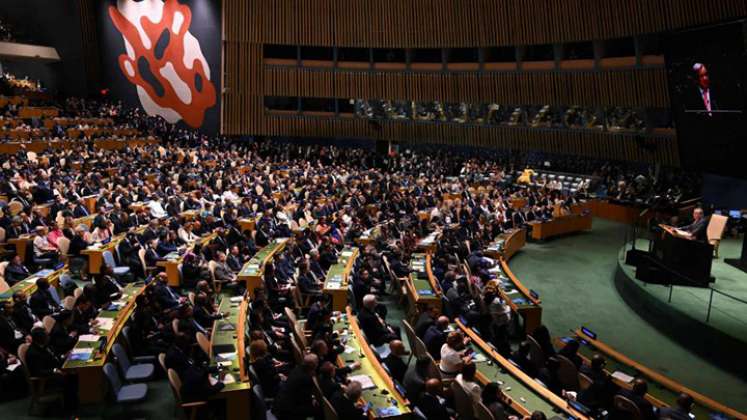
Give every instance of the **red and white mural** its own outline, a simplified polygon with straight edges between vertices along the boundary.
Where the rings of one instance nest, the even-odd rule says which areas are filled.
[[[108,6],[108,14],[112,24],[121,35],[126,52],[118,56],[119,69],[127,80],[135,86],[140,104],[149,115],[162,117],[170,123],[182,121],[191,127],[198,128],[203,126],[207,110],[216,105],[216,84],[212,81],[220,75],[211,74],[211,68],[202,51],[199,40],[190,31],[193,15],[189,6],[176,0],[118,0]]]

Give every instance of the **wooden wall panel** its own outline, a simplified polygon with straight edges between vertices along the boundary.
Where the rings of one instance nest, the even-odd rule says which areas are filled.
[[[747,0],[700,1],[696,0],[243,0],[224,0],[223,51],[222,133],[235,135],[239,134],[383,139],[574,153],[586,156],[678,164],[676,138],[626,135],[587,131],[468,126],[453,124],[419,124],[404,122],[384,122],[379,132],[363,119],[312,118],[266,115],[263,104],[264,96],[284,96],[456,101],[599,106],[668,107],[669,101],[665,69],[633,69],[614,71],[469,73],[363,71],[274,67],[264,65],[262,51],[265,44],[399,48],[441,48],[539,44],[615,38],[734,19],[747,16]]]
[[[406,0],[246,0],[251,12],[235,18],[248,20],[252,29],[247,34],[251,42],[303,45],[325,45],[383,47],[428,47],[514,45],[553,43],[580,40],[605,39],[669,30],[677,28],[747,16],[747,2],[740,0],[699,1],[695,0]]]
[[[377,130],[365,119],[338,119],[267,115],[265,135],[277,136],[348,138],[395,140],[405,143],[440,144],[498,148],[527,151],[532,150],[541,150],[552,153],[571,154],[603,159],[609,158],[675,165],[679,164],[676,139],[668,136],[641,138],[633,134],[614,134],[588,130],[545,130],[520,127],[491,127],[467,125],[419,123],[391,121],[380,121],[381,130]]]
[[[264,72],[264,91],[267,96],[286,96],[416,100],[436,100],[452,102],[486,102],[495,101],[502,104],[534,104],[604,106],[609,105],[639,107],[669,107],[666,70],[662,69],[636,69],[615,71],[511,73],[432,73],[372,71],[350,71],[288,67],[265,67]]]

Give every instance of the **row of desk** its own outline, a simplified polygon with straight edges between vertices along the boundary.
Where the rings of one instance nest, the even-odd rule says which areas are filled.
[[[147,286],[142,282],[128,284],[123,289],[121,298],[99,313],[96,319],[99,323],[94,329],[91,336],[84,340],[80,338],[72,351],[63,365],[63,370],[77,375],[79,399],[80,403],[85,404],[95,403],[103,401],[106,395],[107,385],[103,367],[106,362],[110,360],[112,347],[116,342],[122,330],[134,311],[136,297],[145,291]]]
[[[266,264],[271,261],[279,253],[284,249],[289,238],[275,238],[270,243],[255,254],[242,268],[238,275],[239,280],[245,282],[247,291],[252,298],[254,294],[255,289],[264,287],[263,276]]]
[[[176,253],[176,252],[167,255],[163,260],[157,262],[157,266],[163,268],[167,276],[168,285],[172,287],[180,287],[181,283],[181,274],[179,268],[183,261],[184,257],[184,253]],[[205,246],[211,242],[217,235],[215,232],[202,237],[188,246],[188,250],[194,249],[195,245],[200,244],[201,246]]]
[[[323,288],[323,293],[330,296],[333,311],[343,312],[347,305],[348,290],[354,265],[360,250],[356,247],[345,247],[339,255],[337,263],[331,266],[326,275]]]
[[[548,221],[531,221],[527,223],[532,227],[532,239],[540,241],[553,237],[592,229],[592,214],[570,214],[556,217]]]
[[[405,283],[409,301],[414,309],[421,308],[436,308],[440,313],[442,309],[442,291],[438,282],[432,271],[432,254],[417,253],[412,255],[410,261],[409,266],[411,273]]]
[[[644,365],[629,358],[598,339],[596,334],[584,328],[579,328],[573,335],[558,338],[554,341],[561,349],[572,339],[578,340],[581,344],[578,354],[583,358],[585,364],[590,365],[592,357],[596,353],[604,355],[607,362],[605,368],[618,386],[632,390],[633,380],[637,378],[645,379],[649,383],[648,392],[646,399],[656,407],[676,406],[676,401],[679,394],[684,392],[693,397],[694,404],[690,412],[698,419],[708,419],[720,416],[727,416],[731,418],[745,418],[744,415],[697,392],[684,386]]]
[[[529,416],[533,412],[539,410],[549,416],[553,413],[562,413],[573,418],[585,420],[589,418],[569,405],[567,401],[553,393],[525,373],[521,369],[499,354],[493,346],[482,339],[479,331],[469,327],[457,320],[455,326],[471,339],[469,346],[474,352],[475,356],[473,360],[477,369],[477,379],[484,385],[490,382],[499,382],[504,393],[509,399],[508,408],[521,416]]]
[[[224,296],[221,300],[219,307],[219,312],[227,315],[222,318],[214,321],[210,340],[211,344],[209,358],[211,367],[217,367],[226,373],[225,386],[220,392],[212,396],[211,399],[225,401],[227,419],[234,420],[244,420],[250,418],[251,384],[247,373],[246,358],[246,347],[248,332],[247,321],[248,301],[243,297],[230,297]]]
[[[49,141],[13,142],[0,144],[0,154],[14,154],[21,150],[31,151],[38,153],[50,148],[55,149],[71,149],[79,146],[83,144],[80,140],[53,140]],[[151,138],[136,138],[134,139],[108,139],[96,140],[93,142],[94,148],[106,150],[118,150],[127,147],[134,147],[143,145],[160,143],[159,139]]]
[[[334,327],[345,346],[345,350],[338,358],[339,367],[357,362],[362,366],[351,375],[364,375],[369,377],[375,386],[364,390],[360,399],[371,405],[368,414],[368,418],[385,418],[390,419],[409,418],[411,414],[409,403],[401,391],[394,383],[391,377],[387,372],[366,339],[358,324],[357,320],[350,307],[336,320]]]

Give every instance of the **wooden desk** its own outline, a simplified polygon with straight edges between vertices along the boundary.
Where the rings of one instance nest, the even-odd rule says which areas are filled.
[[[409,402],[400,394],[391,378],[377,358],[376,354],[367,342],[360,329],[356,318],[349,306],[345,312],[335,323],[335,329],[346,347],[351,347],[355,351],[343,353],[337,358],[339,367],[358,361],[362,366],[350,375],[368,375],[377,387],[364,390],[360,399],[372,405],[368,414],[369,419],[380,418],[394,419],[409,418],[412,413],[408,407]],[[383,415],[379,410],[395,410],[399,414]],[[381,392],[386,389],[386,396]]]
[[[90,246],[80,253],[88,256],[88,272],[91,274],[99,274],[104,263],[103,254],[106,250],[110,252],[114,255],[117,246],[126,235],[126,231],[115,236],[106,244],[95,246]],[[140,226],[135,231],[138,235],[145,231],[146,226]]]
[[[416,248],[421,251],[428,253],[435,253],[437,246],[442,234],[442,230],[436,230],[425,237],[419,240],[416,244]]]
[[[499,380],[503,382],[504,393],[511,399],[509,407],[522,415],[528,415],[537,410],[541,411],[548,415],[552,415],[554,411],[558,410],[581,420],[590,420],[590,418],[570,407],[565,400],[540,384],[497,352],[494,347],[483,340],[478,332],[457,320],[455,325],[473,340],[470,344],[477,354],[482,354],[475,361],[477,369],[477,379],[484,383]],[[486,360],[492,360],[493,364],[488,364]],[[511,387],[511,391],[505,391],[506,387]]]
[[[96,213],[97,209],[96,207],[99,196],[96,194],[82,197],[84,201],[86,208],[90,214],[92,214]]]
[[[337,263],[331,266],[326,276],[323,288],[323,294],[330,295],[332,302],[332,307],[333,311],[338,311],[343,312],[348,304],[348,295],[349,277],[359,253],[358,247],[346,247],[341,252]]]
[[[36,205],[31,209],[38,213],[45,218],[49,216],[51,209],[51,204],[44,204],[40,205]]]
[[[65,268],[57,270],[41,270],[32,274],[27,278],[16,283],[6,291],[0,294],[0,302],[11,300],[14,294],[18,292],[24,292],[27,297],[36,291],[36,280],[43,277],[47,279],[51,286],[56,288],[59,283],[59,279],[61,275],[65,270]]]
[[[109,358],[113,345],[117,340],[121,331],[134,311],[136,297],[142,293],[147,287],[143,282],[129,284],[123,289],[122,298],[118,301],[121,306],[115,309],[101,311],[97,318],[102,319],[114,319],[111,329],[96,328],[96,334],[106,337],[106,344],[103,351],[99,351],[100,342],[78,342],[74,348],[80,350],[90,350],[91,354],[89,360],[72,360],[68,357],[61,369],[77,375],[79,400],[81,404],[97,403],[104,400],[108,386],[102,368]]]
[[[545,222],[533,221],[528,224],[532,226],[532,231],[531,235],[534,240],[545,240],[552,237],[592,229],[592,215],[571,214],[569,215],[557,217]]]
[[[180,287],[181,283],[181,278],[179,270],[179,266],[182,262],[185,254],[171,253],[165,257],[165,259],[157,262],[157,267],[163,267],[167,275],[167,282],[170,287]],[[187,248],[187,250],[192,250],[197,242],[203,246],[204,246],[214,239],[217,234],[212,232],[211,234],[204,236],[191,244]]]
[[[268,262],[272,260],[276,254],[283,250],[288,238],[276,238],[266,246],[259,251],[244,265],[238,275],[238,280],[246,282],[246,288],[250,296],[254,298],[254,290],[259,287],[264,288],[263,277],[265,266]]]
[[[243,219],[239,219],[238,222],[241,232],[250,231],[254,231],[255,229],[258,218],[254,219],[249,218],[245,218]]]
[[[524,286],[516,276],[511,271],[505,259],[501,258],[498,266],[494,268],[495,272],[501,281],[501,295],[515,313],[517,313],[523,318],[525,332],[528,334],[534,331],[541,323],[542,310],[541,303],[537,296]]]
[[[20,257],[22,262],[26,263],[27,253],[28,249],[32,248],[32,242],[33,240],[31,235],[27,234],[21,236],[17,238],[8,239],[7,243],[15,246],[16,254]]]
[[[483,253],[490,258],[497,259],[504,258],[508,260],[526,244],[526,229],[513,229],[497,236],[494,241],[490,243]]]
[[[417,310],[418,307],[425,306],[429,308],[435,308],[440,312],[442,309],[441,289],[439,284],[432,272],[430,254],[413,254],[410,261],[409,267],[412,271],[409,277],[405,282],[408,295],[408,298],[414,307],[413,310]]]
[[[676,400],[680,393],[686,393],[693,397],[694,403],[691,412],[698,419],[710,419],[712,413],[718,413],[732,418],[741,419],[747,418],[744,413],[739,412],[697,392],[620,353],[597,338],[593,338],[578,328],[574,337],[566,337],[555,339],[560,349],[572,338],[576,338],[582,344],[578,353],[586,364],[590,364],[591,359],[595,353],[603,354],[607,360],[606,369],[610,374],[618,371],[635,378],[643,378],[649,383],[648,392],[646,399],[657,407],[676,406]],[[614,382],[623,388],[632,389],[632,382],[625,382],[613,377]]]
[[[229,314],[222,319],[214,321],[211,336],[211,345],[209,357],[211,366],[216,366],[220,363],[225,371],[235,380],[227,385],[218,393],[210,397],[211,400],[224,400],[226,405],[226,419],[246,420],[250,417],[251,384],[246,372],[245,359],[245,341],[248,301],[242,297],[231,298],[223,296],[218,311]]]
[[[73,219],[73,228],[74,228],[82,224],[85,225],[91,230],[93,229],[91,229],[93,222],[97,215],[98,214],[94,213],[93,214],[75,219]]]

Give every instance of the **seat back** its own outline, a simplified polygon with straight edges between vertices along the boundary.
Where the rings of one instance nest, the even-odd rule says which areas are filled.
[[[210,341],[205,334],[201,332],[197,332],[196,335],[196,339],[199,346],[203,351],[206,355],[210,356],[211,350],[211,345]]]
[[[417,337],[412,326],[408,321],[403,319],[401,323],[408,341],[409,347],[412,351],[415,351],[415,344]],[[416,358],[418,355],[416,352],[415,354]]]
[[[338,415],[336,411],[330,402],[327,398],[323,398],[323,407],[324,419],[327,420],[338,420]]]
[[[122,371],[122,373],[125,377],[127,371],[131,365],[129,358],[123,346],[116,342],[113,346],[113,352]]]
[[[51,332],[54,327],[55,323],[56,325],[56,321],[52,316],[46,315],[42,320],[42,324],[44,328],[48,334]]]
[[[543,351],[541,347],[537,341],[531,336],[527,334],[526,339],[529,343],[530,347],[530,352],[529,354],[531,362],[532,362],[537,370],[538,371],[544,367],[545,363],[545,356]]]
[[[6,232],[4,228],[2,227],[0,227],[0,243],[4,243],[6,238]]]
[[[291,341],[292,351],[295,362],[299,364],[303,363],[303,354],[304,356],[303,350],[300,346],[295,337],[296,336],[291,336],[290,343]]]
[[[112,269],[116,267],[116,263],[114,259],[113,254],[109,251],[107,250],[102,253],[102,255],[104,262],[108,267]]]
[[[212,260],[208,262],[208,268],[212,281],[215,281],[215,271],[217,263],[213,260]]]
[[[566,357],[561,355],[556,355],[559,362],[558,375],[559,380],[563,386],[563,389],[573,391],[578,391],[579,387],[578,370],[573,362]]]
[[[60,252],[60,254],[64,256],[68,254],[69,249],[70,245],[70,241],[67,237],[62,236],[58,238],[57,243],[58,248]]]
[[[163,371],[167,371],[166,365],[165,364],[165,360],[166,354],[164,353],[159,353],[157,357],[160,365],[163,370]]]
[[[489,408],[481,402],[475,402],[473,406],[476,420],[496,420]]]
[[[454,397],[455,407],[460,419],[469,420],[474,419],[474,411],[471,396],[467,394],[462,386],[456,381],[452,381],[450,387]]]
[[[257,384],[252,387],[252,400],[250,405],[251,411],[251,418],[255,420],[267,420],[267,408],[262,391],[261,386]]]
[[[614,398],[613,403],[616,410],[629,414],[631,420],[642,420],[642,414],[638,406],[632,401],[626,397],[617,394]]]
[[[579,383],[579,387],[581,391],[583,391],[589,388],[593,382],[587,375],[581,372],[578,373]]]
[[[147,269],[147,266],[145,258],[146,251],[142,248],[141,247],[138,251],[138,256],[142,266],[144,273]]]
[[[112,363],[106,363],[103,368],[104,373],[106,376],[109,383],[112,388],[114,394],[116,395],[120,390],[122,386],[122,382],[118,372]]]
[[[717,241],[721,240],[724,231],[728,220],[728,216],[714,214],[710,218],[707,228],[707,237],[708,241]]]
[[[26,343],[24,343],[18,346],[17,354],[20,360],[25,367],[26,365],[26,355],[30,344]]]
[[[177,401],[177,403],[181,404],[181,387],[182,385],[180,377],[174,369],[168,369],[167,374],[172,390]]]

